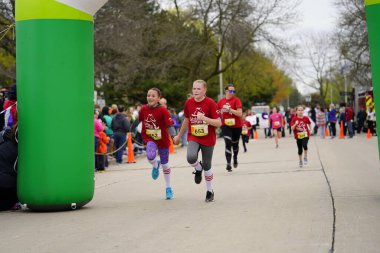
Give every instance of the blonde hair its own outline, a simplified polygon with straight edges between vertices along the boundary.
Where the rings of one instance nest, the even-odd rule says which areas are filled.
[[[207,84],[206,81],[202,80],[198,79],[200,80],[196,80],[192,83],[195,84],[196,83],[203,84],[204,87],[207,88]]]

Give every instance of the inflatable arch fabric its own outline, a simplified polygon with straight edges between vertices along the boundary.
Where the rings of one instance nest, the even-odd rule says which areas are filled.
[[[80,207],[91,201],[94,191],[94,178],[93,93],[94,82],[93,37],[93,15],[107,0],[16,0],[16,29],[17,39],[16,43],[18,108],[19,120],[19,141],[18,194],[21,202],[26,204],[31,210],[49,211],[75,209]]]
[[[380,97],[380,0],[365,0],[365,7],[367,23],[369,39],[370,53],[371,62],[372,80],[375,101],[378,101],[379,101]],[[380,110],[380,102],[375,102],[375,109],[378,113]],[[376,124],[377,126],[377,133],[380,133],[380,124]],[[378,137],[379,158],[380,156],[380,142]]]

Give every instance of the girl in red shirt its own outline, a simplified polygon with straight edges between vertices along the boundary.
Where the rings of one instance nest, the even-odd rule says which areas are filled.
[[[202,177],[202,171],[204,170],[207,191],[205,202],[212,202],[214,199],[214,192],[212,187],[213,173],[211,168],[211,164],[213,152],[216,141],[216,133],[215,128],[221,126],[221,121],[218,107],[214,100],[211,99],[206,96],[207,86],[206,82],[202,80],[196,80],[193,84],[192,94],[193,96],[185,102],[184,111],[184,121],[177,136],[174,137],[174,143],[178,144],[181,137],[188,128],[187,141],[188,139],[187,154],[187,161],[195,169],[194,174],[194,180],[196,184],[200,184]],[[198,154],[200,150],[202,153],[202,162],[198,161]]]
[[[152,173],[152,177],[155,181],[159,175],[159,167],[162,165],[166,186],[166,199],[173,199],[173,192],[171,187],[170,178],[171,170],[169,164],[169,156],[170,138],[175,136],[175,131],[169,111],[165,107],[160,105],[159,101],[161,97],[161,93],[159,89],[155,88],[151,88],[147,94],[147,100],[148,104],[143,106],[139,114],[139,119],[142,123],[142,136],[143,140],[146,144],[146,151],[148,162],[153,165]],[[156,160],[157,150],[161,160]]]
[[[303,165],[307,165],[308,160],[307,158],[308,142],[310,135],[310,125],[311,123],[308,117],[303,115],[304,110],[303,106],[297,106],[296,109],[296,117],[293,117],[291,123],[291,128],[294,133],[294,136],[297,142],[299,161],[299,166],[302,167]],[[304,149],[305,153],[304,151],[304,158],[302,162],[302,155]]]
[[[249,143],[249,139],[252,127],[251,123],[250,122],[246,120],[246,114],[243,114],[242,119],[242,130],[241,134],[243,146],[244,148],[244,152],[247,152],[246,143]]]

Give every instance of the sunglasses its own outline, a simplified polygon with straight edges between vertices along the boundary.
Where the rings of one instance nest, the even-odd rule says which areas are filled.
[[[228,90],[228,92],[232,94],[236,93],[236,90]]]

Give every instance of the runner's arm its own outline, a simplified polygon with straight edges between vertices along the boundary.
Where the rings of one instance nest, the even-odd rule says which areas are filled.
[[[220,117],[219,117],[215,119],[214,119],[207,117],[203,114],[201,115],[203,116],[197,118],[204,121],[208,124],[216,127],[220,127],[222,125],[222,121],[221,121]]]
[[[238,108],[235,110],[230,107],[229,110],[230,113],[236,116],[241,117],[242,115],[242,108]]]

